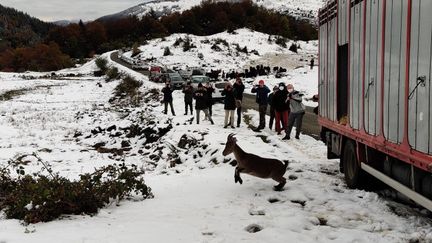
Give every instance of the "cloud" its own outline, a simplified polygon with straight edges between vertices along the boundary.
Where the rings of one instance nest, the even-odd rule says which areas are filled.
[[[33,0],[2,0],[0,4],[5,6],[14,8],[27,13],[32,16],[39,18],[45,21],[66,20],[74,20],[78,19],[89,20],[93,20],[108,14],[111,14],[122,11],[128,8],[147,1],[143,0],[94,0],[90,1],[86,0],[41,0],[37,1]]]

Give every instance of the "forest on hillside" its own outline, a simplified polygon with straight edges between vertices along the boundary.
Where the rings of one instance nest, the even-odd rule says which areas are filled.
[[[16,24],[15,29],[16,36],[9,37],[3,49],[0,48],[0,70],[7,71],[20,71],[24,70],[45,71],[50,71],[68,67],[73,62],[66,60],[70,58],[80,59],[124,47],[131,46],[135,43],[144,43],[150,39],[167,36],[174,33],[184,33],[205,36],[227,31],[232,31],[239,28],[249,28],[253,30],[294,40],[308,40],[317,39],[316,27],[307,20],[301,20],[260,7],[250,1],[234,2],[222,2],[204,1],[199,5],[181,13],[175,13],[167,16],[159,17],[151,13],[140,19],[134,16],[117,20],[103,21],[96,21],[85,23],[81,21],[77,24],[71,24],[67,26],[55,26],[34,20],[30,16],[29,24],[23,29]],[[24,14],[6,15],[4,23],[18,22],[25,22],[28,16]],[[30,27],[34,29],[36,36],[34,40],[30,42],[28,38],[24,40],[20,37],[19,33]],[[41,58],[30,65],[26,62],[32,58],[48,52],[55,56],[48,58]]]

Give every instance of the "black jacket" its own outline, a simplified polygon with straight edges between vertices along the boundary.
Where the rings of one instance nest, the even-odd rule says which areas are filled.
[[[208,95],[206,90],[204,89],[201,90],[199,89],[194,92],[194,97],[196,101],[195,106],[196,109],[199,110],[203,110],[208,108]]]
[[[173,99],[172,95],[173,89],[170,87],[165,86],[162,90],[163,95],[164,93],[163,101],[165,102],[169,102],[173,101]]]
[[[206,88],[207,96],[207,105],[209,106],[213,105],[213,96],[212,98],[214,91],[215,93],[215,89],[211,87],[207,87],[209,88]]]
[[[224,101],[224,109],[227,110],[235,110],[236,108],[236,103],[235,99],[234,92],[231,88],[231,90],[224,89],[221,93],[222,96],[225,96]]]
[[[252,89],[252,93],[256,93],[256,103],[258,103],[260,105],[267,105],[268,103],[268,94],[270,93],[270,89],[266,86],[264,85],[263,87],[255,86]]]
[[[290,102],[286,103],[288,95],[288,92],[286,88],[283,90],[277,90],[274,94],[273,100],[272,101],[272,105],[277,112],[283,112],[289,110],[289,103]]]
[[[191,85],[187,85],[183,87],[184,99],[185,102],[187,103],[191,103],[193,100],[194,89],[193,88]]]
[[[235,99],[240,100],[244,99],[243,98],[243,95],[245,87],[243,83],[239,84],[236,81],[233,86]]]

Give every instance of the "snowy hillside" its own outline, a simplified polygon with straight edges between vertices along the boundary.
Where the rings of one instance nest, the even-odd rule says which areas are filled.
[[[242,72],[251,66],[261,65],[273,67],[277,66],[282,67],[288,70],[287,76],[280,78],[275,78],[274,74],[272,75],[245,80],[247,90],[249,91],[250,86],[262,79],[266,80],[269,87],[277,84],[281,82],[291,83],[308,97],[318,93],[318,68],[311,70],[308,66],[310,61],[313,57],[317,62],[318,45],[318,41],[312,41],[306,42],[300,41],[295,43],[301,47],[296,54],[288,49],[295,42],[291,41],[286,41],[286,48],[276,43],[276,36],[272,36],[247,29],[240,29],[231,34],[226,32],[204,37],[184,34],[175,34],[168,37],[152,40],[145,45],[140,47],[141,53],[133,59],[142,61],[150,65],[161,65],[170,68],[177,68],[184,69],[188,67],[202,67],[208,71],[212,70],[221,70],[225,72],[237,71]],[[191,45],[196,46],[188,51],[183,51],[184,41],[189,38]],[[169,56],[164,56],[164,50],[168,47],[171,53]],[[129,57],[133,54],[128,52],[123,55]],[[317,105],[311,102],[307,105],[315,106]]]
[[[200,4],[202,0],[150,0],[121,12],[111,15],[103,17],[101,18],[118,18],[130,16],[136,16],[141,17],[146,15],[152,11],[158,16],[167,15],[174,12],[182,12]],[[253,2],[263,7],[294,16],[312,20],[316,18],[318,9],[321,8],[325,0],[253,0]],[[239,0],[230,0],[234,2]]]
[[[383,198],[374,193],[348,189],[339,170],[338,160],[326,160],[326,148],[323,143],[305,135],[299,140],[284,141],[273,131],[265,129],[259,134],[248,129],[248,123],[255,126],[258,122],[258,112],[249,110],[243,114],[250,119],[244,119],[240,128],[223,129],[223,105],[217,104],[213,107],[215,126],[204,120],[199,126],[188,116],[183,115],[183,94],[179,91],[174,92],[174,105],[178,116],[163,115],[161,102],[151,94],[161,86],[150,82],[146,77],[116,64],[110,63],[143,82],[142,92],[146,101],[137,107],[116,106],[108,102],[119,81],[105,82],[103,78],[93,77],[90,73],[95,66],[92,62],[80,69],[66,70],[53,77],[48,74],[29,73],[25,75],[0,73],[0,87],[7,83],[9,91],[27,89],[10,100],[0,101],[0,166],[6,166],[9,159],[21,154],[38,153],[41,158],[52,166],[53,171],[73,180],[80,174],[93,171],[101,166],[122,162],[139,165],[147,170],[145,181],[153,190],[155,198],[142,201],[123,201],[118,206],[111,204],[100,210],[96,216],[70,216],[50,222],[24,226],[19,221],[7,219],[0,212],[0,243],[33,242],[37,243],[64,242],[260,242],[278,243],[289,241],[298,242],[432,242],[432,223],[425,213]],[[262,156],[289,160],[290,164],[285,176],[289,180],[283,192],[273,191],[274,182],[243,175],[244,185],[234,184],[234,169],[229,163],[234,156],[222,156],[227,134],[236,133],[239,145],[245,150]],[[125,147],[124,154],[103,153],[93,148],[96,143],[104,143],[106,147],[119,150]],[[24,166],[31,171],[40,168],[39,162],[30,158]],[[154,135],[161,134],[153,131],[166,132],[152,141],[139,132],[150,132]],[[190,142],[185,148],[179,146],[181,136],[186,136]],[[46,86],[37,87],[27,84],[29,78]],[[249,234],[248,227],[261,231]],[[132,126],[138,135],[131,135]],[[81,76],[67,77],[77,73]]]

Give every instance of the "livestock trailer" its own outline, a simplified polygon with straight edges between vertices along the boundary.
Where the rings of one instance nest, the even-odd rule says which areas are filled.
[[[340,166],[348,186],[354,188],[365,186],[372,181],[367,179],[371,175],[387,184],[426,208],[432,211],[432,88],[431,84],[432,56],[432,0],[331,0],[319,12],[319,122],[322,127],[321,137],[328,147],[328,158],[340,158]]]

